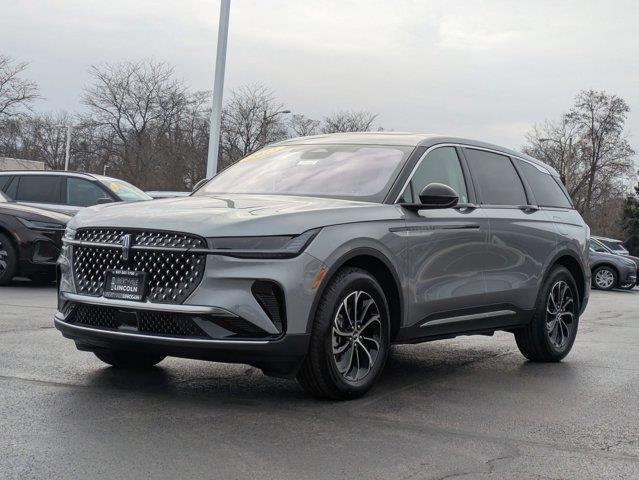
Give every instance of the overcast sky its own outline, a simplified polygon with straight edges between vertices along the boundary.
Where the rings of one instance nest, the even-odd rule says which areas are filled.
[[[464,1],[232,0],[225,94],[244,83],[261,82],[270,87],[289,110],[316,118],[341,109],[365,109],[379,113],[378,124],[388,129],[459,135],[519,148],[532,124],[555,118],[569,108],[577,91],[588,88],[603,89],[627,99],[632,109],[628,126],[634,148],[639,151],[639,110],[639,1]],[[212,89],[219,3],[215,0],[0,0],[0,52],[30,63],[28,74],[39,83],[44,98],[37,108],[44,111],[81,109],[79,98],[91,64],[149,57],[174,64],[176,73],[195,90]]]

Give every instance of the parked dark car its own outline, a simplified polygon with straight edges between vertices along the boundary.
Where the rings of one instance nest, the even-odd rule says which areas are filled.
[[[591,238],[589,249],[589,262],[593,287],[602,290],[611,290],[615,288],[631,289],[636,285],[637,277],[637,264],[630,258],[624,256],[611,253],[609,249],[595,238]]]
[[[0,173],[0,190],[8,197],[19,203],[58,212],[74,215],[82,208],[98,204],[118,202],[135,202],[153,199],[141,190],[127,182],[114,178],[89,173],[61,171],[5,171]]]
[[[68,224],[60,259],[59,303],[54,325],[81,349],[118,368],[149,367],[170,356],[248,363],[274,376],[297,377],[303,387],[317,396],[344,399],[363,395],[381,374],[392,344],[413,343],[503,330],[512,333],[523,356],[535,362],[557,362],[570,352],[590,290],[588,259],[588,228],[572,204],[555,170],[534,158],[487,143],[451,137],[390,132],[339,134],[293,139],[260,150],[217,175],[190,196],[122,205],[101,205],[80,211]]]
[[[55,265],[61,249],[62,237],[66,224],[71,217],[63,214],[18,204],[9,200],[6,196],[0,192],[0,285],[7,285],[16,275],[25,276],[37,281],[52,281],[55,277]]]

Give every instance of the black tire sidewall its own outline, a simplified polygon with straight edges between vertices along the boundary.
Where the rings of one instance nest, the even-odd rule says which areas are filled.
[[[575,280],[568,270],[563,267],[557,267],[551,273],[544,284],[542,291],[542,295],[535,315],[537,334],[543,340],[545,350],[549,353],[553,360],[558,361],[564,358],[570,351],[574,343],[578,329],[579,320],[580,304],[579,292]],[[574,327],[571,331],[571,336],[565,346],[560,350],[555,347],[551,342],[546,331],[546,306],[551,289],[554,284],[561,280],[565,281],[571,289],[576,307],[573,321]]]
[[[619,279],[616,271],[612,268],[604,265],[596,268],[593,272],[592,276],[593,280],[593,284],[597,289],[606,291],[614,289],[618,284]],[[609,287],[604,288],[597,285],[596,280],[596,274],[602,270],[609,270],[612,274],[614,279],[613,284]]]
[[[382,371],[388,356],[390,337],[390,322],[388,304],[382,289],[376,280],[365,271],[353,271],[338,280],[339,282],[323,301],[328,302],[332,307],[323,310],[323,318],[319,319],[322,325],[323,335],[322,339],[324,356],[323,362],[333,384],[340,392],[356,396],[369,390]],[[332,322],[342,301],[351,293],[358,290],[365,291],[374,299],[379,308],[382,325],[382,331],[379,357],[370,372],[361,380],[357,382],[349,382],[339,373],[333,359],[332,348]]]
[[[7,252],[7,267],[0,275],[0,285],[5,285],[9,283],[13,278],[16,274],[17,270],[18,259],[16,250],[13,243],[11,239],[4,234],[0,233],[0,241],[4,246],[4,248]]]

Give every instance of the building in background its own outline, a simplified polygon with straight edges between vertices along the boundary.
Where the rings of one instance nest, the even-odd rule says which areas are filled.
[[[0,157],[0,171],[7,170],[44,170],[45,166],[44,162],[40,161],[10,158],[8,157]]]

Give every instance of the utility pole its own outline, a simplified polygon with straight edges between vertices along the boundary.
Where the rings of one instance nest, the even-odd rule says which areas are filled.
[[[210,121],[210,130],[206,174],[207,179],[213,177],[217,172],[219,141],[220,141],[221,119],[224,79],[230,9],[230,0],[221,0],[217,46],[217,51],[215,68],[213,92],[213,100]]]

